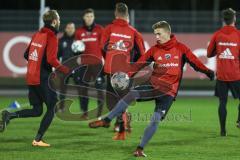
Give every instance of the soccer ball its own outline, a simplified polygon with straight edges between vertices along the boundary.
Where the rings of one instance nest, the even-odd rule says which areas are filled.
[[[79,40],[75,41],[74,41],[71,46],[72,51],[75,53],[77,53],[85,51],[85,45],[83,41]]]
[[[113,74],[111,78],[111,84],[114,89],[122,90],[126,90],[124,89],[128,88],[130,82],[130,78],[129,78],[128,74],[127,74],[123,72],[117,72]]]

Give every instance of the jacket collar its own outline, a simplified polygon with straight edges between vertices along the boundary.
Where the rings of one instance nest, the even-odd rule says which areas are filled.
[[[175,47],[176,43],[177,45],[177,40],[175,36],[175,35],[172,34],[170,38],[170,40],[163,44],[160,44],[157,42],[156,46],[159,48],[166,50],[168,50],[174,47]]]
[[[236,27],[234,26],[226,25],[222,27],[222,29],[226,30],[230,30],[228,31],[232,30],[236,30]]]
[[[96,24],[94,21],[93,24],[89,26],[86,26],[85,21],[83,27],[84,28],[88,31],[91,32],[94,28]]]
[[[123,25],[129,25],[127,21],[123,19],[118,18],[114,20],[113,21],[112,23],[114,24]]]
[[[71,35],[73,36],[68,36],[64,31],[63,36],[64,38],[69,39],[74,39],[75,38],[75,34]]]
[[[43,31],[50,31],[54,33],[56,35],[58,32],[58,30],[52,26],[50,25],[44,25],[44,27],[40,30]]]

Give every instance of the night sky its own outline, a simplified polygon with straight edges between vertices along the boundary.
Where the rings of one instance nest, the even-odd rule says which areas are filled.
[[[93,8],[97,10],[103,9],[107,10],[111,10],[114,8],[114,4],[117,2],[124,2],[128,5],[130,9],[153,10],[191,10],[195,8],[197,10],[213,10],[213,4],[214,0],[125,0],[127,1],[119,0],[46,0],[46,6],[48,6],[53,9],[62,10],[74,10],[88,8]],[[0,9],[23,10],[35,10],[39,9],[40,4],[40,0],[1,0],[0,5]],[[219,9],[221,10],[225,8],[231,7],[236,10],[240,10],[240,0],[219,0],[220,2]]]

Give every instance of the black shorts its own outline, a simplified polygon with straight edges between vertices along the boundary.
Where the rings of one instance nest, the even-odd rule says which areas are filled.
[[[215,92],[215,96],[219,97],[220,98],[226,98],[228,95],[228,91],[230,90],[232,94],[232,95],[235,99],[240,98],[240,81],[230,81],[232,82],[226,81],[222,81],[218,80],[216,81]]]
[[[57,102],[57,96],[56,92],[55,92],[49,88],[48,81],[49,80],[45,80],[40,82],[40,85],[28,85],[28,89],[29,91],[28,96],[30,104],[31,105],[42,105],[44,102],[47,106],[48,107],[54,107]]]
[[[163,96],[166,96],[166,94],[162,92],[157,89],[156,89],[149,83],[145,83],[147,84],[136,86],[132,89],[137,91],[139,91],[137,92],[141,95],[138,97],[141,97],[136,100],[138,101],[149,101],[154,100]]]
[[[156,104],[154,111],[154,112],[158,112],[162,114],[162,119],[164,119],[170,108],[172,104],[175,99],[173,96],[167,95],[163,95],[155,99],[155,106]]]
[[[134,90],[139,92],[140,98],[137,99],[137,101],[144,101],[155,100],[155,107],[154,112],[158,112],[161,113],[162,117],[162,119],[164,119],[170,108],[173,102],[174,100],[175,102],[175,97],[165,94],[156,89],[150,84],[144,84],[146,85],[136,86],[134,89]]]

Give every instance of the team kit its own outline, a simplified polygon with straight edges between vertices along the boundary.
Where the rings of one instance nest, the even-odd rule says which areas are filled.
[[[64,112],[64,103],[56,111],[56,106],[58,99],[62,100],[66,99],[64,93],[58,97],[56,92],[49,87],[49,77],[55,67],[62,74],[66,76],[65,83],[67,83],[71,77],[76,85],[88,87],[88,79],[95,78],[94,86],[97,90],[101,90],[105,89],[108,93],[117,94],[117,97],[106,96],[106,104],[108,112],[105,116],[101,117],[101,112],[103,105],[100,101],[104,95],[100,91],[97,95],[99,100],[97,101],[99,109],[97,114],[98,119],[94,121],[90,120],[89,125],[90,128],[98,128],[100,127],[109,128],[113,120],[116,119],[114,126],[116,132],[112,140],[126,140],[127,134],[131,134],[130,114],[126,109],[136,100],[151,100],[155,101],[155,107],[151,119],[142,136],[140,142],[134,151],[132,156],[139,157],[147,157],[143,150],[156,132],[159,125],[164,119],[172,105],[176,100],[183,73],[183,67],[187,63],[197,72],[204,74],[212,81],[216,78],[215,95],[219,100],[219,106],[218,111],[220,127],[220,136],[227,136],[226,125],[228,91],[230,90],[235,99],[240,98],[240,33],[235,26],[236,20],[236,13],[233,9],[229,8],[222,11],[222,16],[223,26],[213,34],[207,49],[207,57],[210,58],[215,56],[217,61],[216,73],[204,65],[193,53],[186,44],[179,41],[176,36],[172,33],[170,24],[167,21],[161,20],[152,25],[153,32],[156,42],[149,50],[145,51],[144,42],[141,33],[129,24],[129,16],[127,4],[121,3],[116,3],[114,13],[115,19],[109,24],[104,27],[95,23],[94,9],[87,9],[82,13],[83,25],[75,30],[75,24],[71,22],[67,23],[64,29],[63,35],[59,40],[57,37],[60,25],[60,18],[57,10],[49,10],[44,13],[42,19],[45,25],[40,30],[33,34],[31,41],[24,53],[24,57],[28,62],[27,67],[26,80],[28,88],[28,96],[31,109],[25,109],[14,112],[10,112],[6,110],[2,111],[2,118],[0,121],[0,131],[4,131],[9,123],[14,123],[13,119],[32,117],[40,117],[43,113],[43,103],[47,108],[35,137],[32,143],[32,147],[50,147],[50,145],[43,140],[44,135],[51,124],[54,117],[55,113],[59,111]],[[95,56],[94,60],[82,60],[86,67],[82,67],[78,69],[73,69],[64,63],[78,54],[83,55]],[[137,85],[132,85],[131,81],[138,72],[147,66],[151,66],[152,71],[145,82]],[[83,113],[82,118],[88,120],[88,114],[89,96],[79,96],[80,108]],[[236,127],[240,128],[240,104],[238,107],[238,118],[236,121]],[[87,94],[88,90],[83,90],[80,95]],[[61,92],[65,93],[66,89],[63,87]],[[107,83],[104,89],[104,83]],[[86,75],[86,68],[88,72]]]

